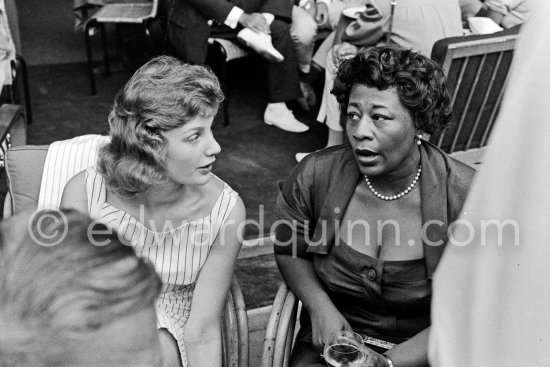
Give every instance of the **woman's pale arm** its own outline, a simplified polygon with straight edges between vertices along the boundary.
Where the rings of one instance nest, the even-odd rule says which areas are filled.
[[[405,366],[410,367],[429,367],[428,358],[428,349],[429,327],[428,327],[410,339],[396,346],[384,354],[391,359],[395,367]]]
[[[388,358],[391,360],[394,367],[429,367],[428,356],[428,341],[430,328],[428,327],[410,339],[394,347],[382,355],[375,352],[367,347],[364,348],[368,356],[367,361],[360,366],[362,367],[389,367]]]
[[[81,213],[89,214],[87,199],[86,184],[85,179],[86,171],[82,171],[76,175],[69,180],[64,189],[60,205],[60,209],[70,209],[75,210]]]
[[[234,269],[234,265],[240,249],[242,236],[240,232],[242,228],[241,224],[245,218],[245,210],[243,201],[239,198],[213,244],[207,259],[200,272],[194,292],[190,316],[185,326],[184,339],[189,367],[205,366],[218,367],[222,366],[221,318]]]
[[[349,324],[336,308],[322,286],[316,274],[312,261],[310,260],[290,255],[276,254],[275,257],[280,271],[286,283],[289,287],[301,301],[311,317],[313,336],[313,345],[321,349],[331,333],[341,330],[351,330]]]

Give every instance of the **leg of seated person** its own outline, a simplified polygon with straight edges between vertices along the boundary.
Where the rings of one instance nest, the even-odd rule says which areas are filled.
[[[284,57],[283,62],[267,62],[268,94],[268,105],[264,114],[264,120],[267,124],[276,126],[284,130],[292,132],[303,132],[309,130],[308,126],[298,121],[286,105],[285,102],[300,98],[302,94],[299,83],[296,55],[290,34],[290,27],[289,22],[276,17],[271,24],[271,34],[273,45]]]
[[[297,61],[300,77],[300,85],[302,93],[302,97],[297,100],[303,110],[309,110],[316,102],[315,94],[312,87],[308,82],[311,66],[312,59],[317,31],[317,23],[309,13],[304,8],[294,5],[292,13],[292,20],[290,32],[296,53]]]
[[[329,129],[327,142],[325,146],[326,147],[343,144],[344,140],[344,135],[342,126],[340,124],[340,108],[335,96],[330,93],[333,86],[333,82],[336,70],[336,66],[331,52],[328,52],[326,60],[325,81],[322,98],[317,119],[317,121],[323,123],[324,121]],[[295,156],[295,160],[299,162],[310,153],[298,152]]]
[[[301,93],[299,85],[297,62],[296,55],[290,34],[290,27],[289,22],[276,18],[271,24],[271,33],[273,45],[284,57],[284,61],[279,63],[269,62],[267,65],[269,102],[277,102],[288,101],[300,97]]]
[[[342,133],[343,129],[340,124],[340,108],[335,96],[330,93],[333,86],[335,73],[337,66],[332,54],[332,52],[328,52],[326,60],[325,81],[321,106],[317,120],[322,123],[324,120],[328,128],[333,131]],[[340,141],[332,140],[332,145],[341,144],[344,140]],[[343,134],[341,134],[342,138]]]
[[[315,38],[317,34],[317,24],[307,11],[300,7],[294,5],[292,12],[292,21],[290,29],[291,37],[295,48],[298,66],[299,71],[305,74],[309,74],[315,43]]]
[[[176,341],[174,337],[170,333],[167,329],[159,329],[158,332],[161,349],[161,351],[163,358],[163,363],[162,367],[182,367],[182,363],[179,349]]]
[[[315,52],[313,56],[312,61],[322,69],[326,69],[327,65],[327,56],[334,43],[336,33],[333,31],[326,37],[318,48]]]

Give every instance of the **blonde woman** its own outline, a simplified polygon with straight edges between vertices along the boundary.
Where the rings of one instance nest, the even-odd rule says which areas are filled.
[[[157,302],[157,314],[160,339],[166,366],[221,366],[221,348],[220,321],[236,258],[240,248],[239,224],[246,218],[244,206],[237,193],[212,173],[212,166],[221,150],[212,133],[212,124],[223,95],[216,77],[204,67],[185,64],[172,57],[157,57],[141,67],[118,94],[109,117],[111,142],[100,150],[97,167],[91,167],[77,175],[67,184],[61,205],[79,210],[117,230],[122,239],[133,247],[138,256],[147,258],[154,264],[164,284]]]

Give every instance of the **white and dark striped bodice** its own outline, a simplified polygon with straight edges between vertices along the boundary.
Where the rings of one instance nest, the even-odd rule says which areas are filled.
[[[86,182],[88,198],[89,212],[92,218],[107,225],[117,231],[121,239],[134,248],[137,255],[148,259],[155,267],[163,283],[162,293],[171,292],[194,283],[208,255],[210,249],[219,232],[222,225],[230,213],[238,198],[238,194],[225,184],[209,215],[192,221],[184,221],[180,223],[166,223],[163,228],[146,227],[141,221],[128,213],[113,206],[106,202],[106,190],[104,177],[93,167],[89,167],[86,172]]]

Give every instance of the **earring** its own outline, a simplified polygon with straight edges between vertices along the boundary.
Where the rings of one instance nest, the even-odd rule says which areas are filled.
[[[421,145],[422,143],[422,134],[419,134],[416,136],[417,138],[416,144],[418,145]]]

